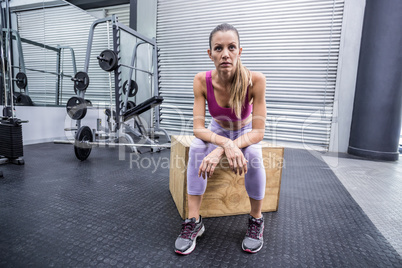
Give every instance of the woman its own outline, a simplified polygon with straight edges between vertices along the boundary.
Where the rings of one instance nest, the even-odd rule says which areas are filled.
[[[262,248],[264,223],[261,212],[262,200],[265,194],[265,170],[262,163],[262,153],[261,148],[258,144],[264,137],[266,113],[265,92],[265,77],[260,72],[251,72],[243,66],[240,60],[242,50],[237,29],[228,24],[220,24],[210,33],[208,54],[217,69],[208,72],[198,73],[195,77],[193,86],[194,94],[194,102],[193,113],[194,117],[193,128],[195,137],[190,148],[187,176],[187,183],[189,218],[182,223],[182,230],[175,243],[175,252],[182,254],[189,254],[194,250],[196,243],[196,238],[202,235],[205,230],[199,210],[201,205],[202,196],[205,191],[208,178],[212,176],[217,165],[225,153],[231,169],[237,174],[245,174],[245,186],[250,199],[251,209],[248,229],[242,244],[242,250],[253,253],[257,252]],[[205,122],[206,100],[209,111],[213,119],[209,127],[205,129]]]

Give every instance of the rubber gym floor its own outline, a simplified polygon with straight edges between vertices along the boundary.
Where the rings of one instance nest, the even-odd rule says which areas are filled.
[[[195,251],[187,256],[180,256],[173,252],[174,242],[180,230],[181,220],[169,191],[169,149],[154,153],[149,152],[138,155],[126,153],[119,156],[118,148],[94,148],[89,158],[81,163],[75,158],[72,146],[49,143],[24,146],[25,165],[20,166],[9,164],[1,165],[0,169],[5,175],[0,181],[0,267],[7,267],[343,267],[402,267],[401,248],[401,163],[385,163],[349,158],[345,156],[328,157],[301,149],[286,148],[278,212],[264,213],[265,221],[264,247],[258,254],[250,254],[242,251],[241,242],[246,231],[247,215],[232,216],[204,219],[206,231],[203,237],[198,239]],[[381,178],[382,171],[388,175]]]

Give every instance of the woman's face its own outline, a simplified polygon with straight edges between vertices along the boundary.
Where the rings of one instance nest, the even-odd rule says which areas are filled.
[[[209,57],[211,58],[215,65],[217,70],[232,73],[235,71],[238,58],[240,57],[242,50],[239,46],[239,41],[237,35],[234,31],[218,31],[212,36],[211,43],[211,49],[208,50]]]

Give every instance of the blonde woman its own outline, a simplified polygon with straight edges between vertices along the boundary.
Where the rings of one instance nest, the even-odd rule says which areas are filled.
[[[208,54],[216,68],[211,71],[199,73],[195,76],[193,85],[194,95],[194,101],[193,114],[194,118],[193,127],[195,137],[190,148],[187,176],[187,185],[189,216],[182,224],[182,230],[175,243],[175,252],[179,254],[189,254],[194,250],[197,237],[201,236],[205,230],[199,210],[206,187],[208,178],[212,176],[216,167],[223,155],[227,157],[230,167],[236,174],[245,174],[245,185],[250,201],[251,207],[247,232],[242,243],[243,250],[252,253],[258,252],[263,247],[263,239],[264,221],[261,212],[262,203],[265,193],[266,176],[262,161],[262,150],[258,143],[264,138],[266,113],[265,92],[265,76],[258,72],[251,72],[242,65],[240,58],[242,51],[238,32],[236,28],[228,24],[220,24],[210,33]],[[214,118],[206,129],[205,122],[206,101],[210,115]]]

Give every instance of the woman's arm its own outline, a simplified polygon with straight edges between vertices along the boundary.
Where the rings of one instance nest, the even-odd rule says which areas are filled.
[[[206,99],[206,90],[205,73],[198,73],[195,77],[193,87],[194,95],[193,118],[193,130],[195,137],[207,142],[216,144],[218,147],[205,157],[202,162],[199,168],[198,175],[203,177],[205,179],[211,176],[214,172],[216,166],[219,162],[223,155],[225,151],[221,146],[225,141],[228,138],[218,135],[205,127],[205,113],[206,109],[205,105]]]
[[[199,168],[198,176],[206,178],[210,177],[214,172],[216,166],[219,162],[224,153],[226,155],[230,168],[236,173],[242,174],[247,172],[247,162],[243,154],[239,148],[233,144],[233,140],[219,135],[206,128],[205,127],[205,116],[206,88],[205,73],[200,73],[195,76],[193,90],[194,90],[193,123],[193,132],[196,137],[204,141],[218,145],[213,151],[204,158]]]
[[[227,141],[228,138],[219,135],[213,132],[205,127],[205,120],[206,104],[205,106],[206,98],[206,90],[205,73],[198,73],[194,79],[193,87],[194,95],[193,118],[193,128],[194,136],[206,142],[211,143],[223,147]]]
[[[252,126],[252,131],[248,132],[234,140],[234,144],[239,148],[243,148],[256,143],[260,142],[264,137],[266,116],[266,104],[265,97],[266,81],[265,76],[261,73],[257,72],[253,72],[252,75],[253,80],[253,84],[251,93],[251,97],[253,100]]]

